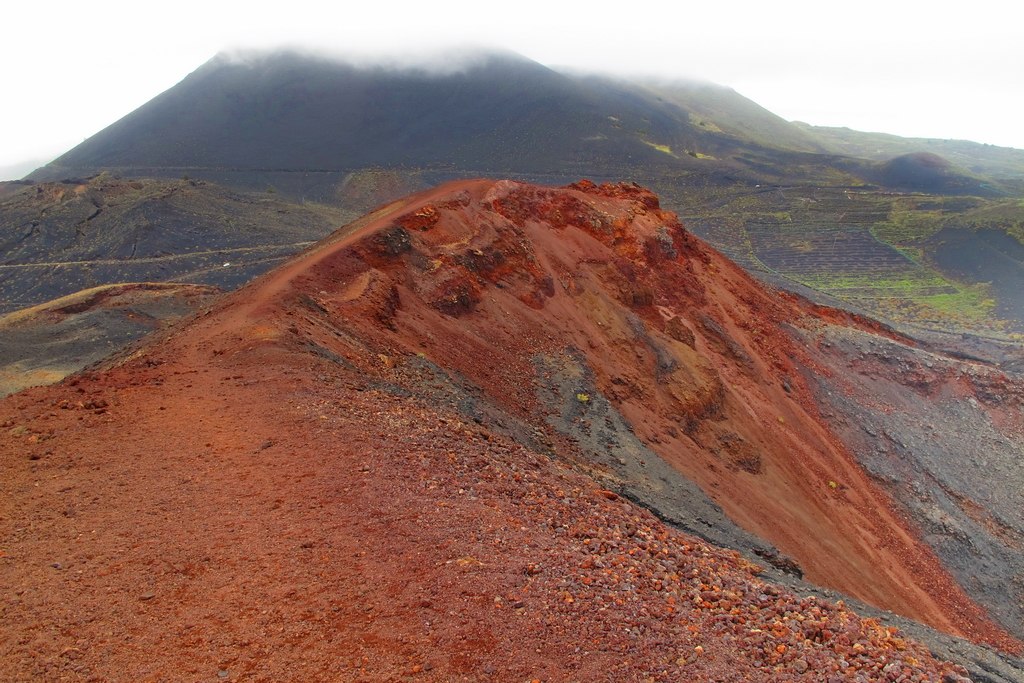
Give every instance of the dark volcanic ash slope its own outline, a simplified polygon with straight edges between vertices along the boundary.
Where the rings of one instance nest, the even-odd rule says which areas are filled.
[[[127,180],[101,175],[92,179],[33,184],[0,200],[0,312],[11,311],[96,286],[124,282],[184,282],[234,288],[279,263],[351,218],[343,211],[319,206],[290,204],[265,193],[261,195],[231,191],[203,181],[173,180]]]
[[[221,54],[196,70],[181,83],[78,146],[35,174],[43,178],[84,168],[153,169],[158,168],[305,171],[382,167],[451,167],[465,171],[576,172],[589,167],[633,168],[645,163],[680,168],[696,160],[664,154],[644,142],[673,145],[717,138],[689,123],[686,112],[629,86],[594,86],[512,53],[484,53],[456,59],[451,69],[390,68],[354,64],[293,52],[277,52],[238,58]]]
[[[690,175],[730,182],[737,176],[782,182],[823,177],[842,184],[861,183],[857,173],[874,171],[873,163],[824,153],[813,137],[728,88],[704,83],[650,83],[558,72],[515,53],[485,51],[439,58],[432,69],[346,62],[291,50],[244,55],[218,55],[172,88],[30,175],[45,181],[106,170],[127,175],[177,177],[183,173],[246,189],[272,184],[291,196],[331,201],[350,173],[383,168],[409,174],[430,173],[434,182],[486,174],[552,181],[600,172],[604,177],[671,180]]]
[[[996,298],[996,311],[1001,317],[1024,321],[1024,244],[996,223],[986,229],[965,229],[954,226],[945,227],[929,239],[935,262],[947,272],[967,282],[985,284]]]
[[[149,333],[167,326],[211,302],[221,292],[217,288],[199,285],[144,283],[125,283],[96,287],[0,317],[0,395],[6,395],[27,387],[50,384],[103,359]]]
[[[960,673],[895,632],[829,603],[796,597],[761,581],[750,562],[671,529],[619,494],[667,504],[674,500],[670,482],[643,481],[642,472],[668,466],[697,480],[733,517],[791,552],[811,576],[958,632],[1012,649],[1018,645],[993,627],[886,506],[887,499],[830,440],[808,406],[809,393],[774,325],[800,307],[772,297],[685,232],[650,193],[630,185],[553,190],[506,182],[462,182],[394,203],[347,227],[281,268],[229,296],[184,327],[162,334],[98,371],[0,402],[0,421],[8,436],[0,445],[0,579],[9,598],[0,632],[0,674],[11,680],[81,677],[112,680],[204,678],[414,680],[741,680],[745,681],[960,680]],[[818,477],[840,469],[849,490],[829,492]],[[826,451],[814,457],[802,445],[812,439]],[[697,527],[715,520],[680,519]]]
[[[959,359],[846,327],[826,325],[805,334],[823,365],[833,370],[815,375],[813,384],[829,420],[871,475],[898,501],[921,528],[922,536],[970,593],[1019,638],[1024,636],[1024,514],[1019,499],[1024,486],[1024,376],[1007,374],[987,363]]]

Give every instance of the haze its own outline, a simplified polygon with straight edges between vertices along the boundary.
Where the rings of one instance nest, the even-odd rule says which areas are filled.
[[[406,62],[418,55],[466,44],[511,49],[550,66],[623,74],[710,80],[733,88],[786,119],[917,137],[958,138],[1024,149],[1024,129],[1018,124],[1024,101],[1020,77],[1024,47],[1016,33],[1021,12],[1009,4],[983,0],[955,13],[927,4],[870,1],[840,5],[816,2],[722,2],[702,5],[654,2],[562,4],[529,0],[513,3],[322,3],[300,0],[284,3],[179,1],[168,6],[121,2],[18,4],[5,8],[5,39],[0,42],[0,56],[6,66],[4,106],[0,110],[0,178],[16,178],[62,153],[170,87],[219,51],[294,46],[372,58],[384,55]]]

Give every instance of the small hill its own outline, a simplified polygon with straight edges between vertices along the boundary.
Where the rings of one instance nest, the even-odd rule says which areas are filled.
[[[835,591],[933,626],[947,636],[901,620],[932,647],[1002,682],[1019,677],[1017,620],[987,607],[990,595],[958,577],[917,516],[858,460],[820,409],[819,392],[839,392],[838,363],[860,359],[822,336],[836,328],[885,350],[863,383],[884,375],[903,387],[929,380],[939,393],[966,392],[977,401],[971,420],[996,428],[1021,410],[1022,387],[993,368],[973,368],[974,384],[955,366],[929,358],[931,376],[895,359],[891,373],[883,359],[914,352],[912,343],[875,324],[765,288],[687,232],[650,191],[631,184],[551,188],[507,181],[457,181],[380,207],[172,330],[161,332],[86,373],[0,402],[2,495],[11,511],[0,519],[2,581],[16,588],[0,644],[5,677],[84,675],[110,679],[180,674],[188,678],[233,677],[451,680],[473,675],[506,680],[819,680],[821,673],[959,681],[965,670],[937,660],[898,629],[855,615]],[[1006,401],[997,407],[985,395],[1001,381]],[[964,482],[949,474],[942,483],[955,492]],[[812,598],[806,580],[832,591]],[[999,647],[1004,659],[970,642]],[[1010,534],[1020,519],[1004,516]]]
[[[153,331],[163,328],[209,303],[220,290],[210,287],[181,284],[131,283],[101,286],[8,314],[0,317],[0,395],[7,395],[31,386],[50,384],[103,359]]]
[[[896,157],[881,164],[878,170],[878,180],[881,185],[892,188],[940,195],[946,194],[985,196],[998,196],[1003,194],[980,180],[972,177],[956,168],[945,158],[930,152],[915,152]]]

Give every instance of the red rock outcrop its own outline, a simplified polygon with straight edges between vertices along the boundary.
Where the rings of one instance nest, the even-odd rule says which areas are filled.
[[[562,189],[480,180],[454,183],[381,207],[171,332],[159,335],[102,371],[10,398],[3,405],[3,580],[15,598],[4,627],[4,666],[9,677],[290,678],[302,675],[355,680],[451,680],[469,674],[497,680],[710,680],[725,673],[743,680],[848,680],[856,676],[959,675],[898,634],[831,604],[796,598],[762,582],[751,562],[670,529],[606,487],[616,473],[590,461],[539,394],[554,362],[581,357],[596,393],[578,390],[573,420],[589,422],[588,410],[604,396],[648,449],[702,487],[739,525],[778,546],[811,580],[954,633],[1010,650],[1021,647],[971,601],[819,417],[799,365],[810,360],[783,329],[813,312],[802,300],[765,289],[689,234],[650,192],[636,186],[581,183]],[[523,439],[509,426],[475,418],[463,407],[475,401],[534,431]]]

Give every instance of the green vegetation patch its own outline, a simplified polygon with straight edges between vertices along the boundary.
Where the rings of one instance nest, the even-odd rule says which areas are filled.
[[[904,273],[851,274],[847,273],[824,273],[813,276],[800,276],[798,281],[812,288],[857,305],[885,318],[900,322],[935,325],[944,328],[956,328],[967,326],[977,329],[1000,331],[1006,326],[994,316],[996,303],[986,285],[968,285],[948,279],[927,268],[909,269]]]
[[[709,132],[716,133],[724,133],[724,131],[717,125],[711,121],[700,117],[691,112],[689,115],[689,120],[692,124],[696,125]]]
[[[656,143],[646,140],[641,141],[650,147],[651,147],[662,153],[675,157],[676,156],[670,146]]]
[[[924,241],[941,230],[947,217],[940,211],[933,211],[898,208],[894,208],[887,221],[876,223],[871,229],[872,234],[878,239],[897,248],[904,247]]]

